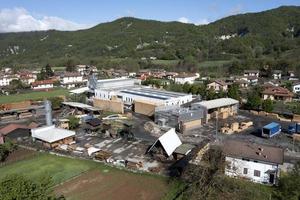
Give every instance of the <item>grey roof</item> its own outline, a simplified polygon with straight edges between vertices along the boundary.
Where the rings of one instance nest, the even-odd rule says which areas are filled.
[[[227,156],[244,159],[250,159],[258,161],[274,163],[278,164],[282,164],[283,163],[284,153],[282,148],[253,143],[243,141],[233,140],[229,140],[225,142],[223,147],[223,151]]]
[[[240,102],[236,100],[231,98],[218,98],[220,99],[208,100],[210,101],[205,101],[194,103],[194,105],[199,105],[206,108],[207,109],[211,109],[218,108],[226,106],[234,105],[239,103]]]
[[[166,91],[164,90],[160,90],[148,88],[137,88],[135,89],[127,89],[119,91],[122,93],[130,94],[138,96],[142,96],[151,98],[155,99],[166,100],[174,98],[182,97],[188,95],[190,95],[189,94],[173,92]]]
[[[180,145],[180,146],[176,148],[174,152],[178,154],[186,155],[190,153],[193,148],[195,148],[195,145],[189,144],[184,144]]]

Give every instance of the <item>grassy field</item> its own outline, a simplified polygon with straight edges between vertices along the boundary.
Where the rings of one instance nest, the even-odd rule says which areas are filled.
[[[30,178],[37,179],[43,175],[50,175],[53,179],[54,184],[57,184],[80,174],[91,169],[95,168],[97,163],[87,161],[85,162],[81,160],[65,158],[66,157],[59,157],[54,155],[46,154],[40,154],[32,158],[28,159],[9,164],[5,166],[0,168],[0,180],[5,176],[9,174],[20,174],[28,176]],[[97,166],[98,167],[103,167],[102,166]]]
[[[201,68],[214,67],[218,67],[224,65],[222,64],[227,64],[233,61],[227,60],[218,60],[216,61],[205,61],[198,64],[198,67]]]
[[[46,91],[34,91],[26,93],[12,95],[6,96],[0,96],[0,104],[4,103],[8,103],[19,102],[27,100],[35,100],[47,98],[51,97],[60,96],[68,94],[68,90],[66,89],[54,89],[56,90]]]
[[[4,166],[0,167],[0,180],[10,174],[21,174],[34,180],[37,180],[41,177],[47,175],[51,176],[54,184],[54,191],[57,196],[62,194],[68,199],[92,200],[95,199],[115,199],[132,200],[136,199],[143,200],[152,200],[160,199],[166,195],[172,186],[168,184],[166,179],[159,176],[147,174],[138,174],[110,167],[93,161],[74,159],[52,155],[45,153],[39,153],[38,155],[27,159],[8,164]]]

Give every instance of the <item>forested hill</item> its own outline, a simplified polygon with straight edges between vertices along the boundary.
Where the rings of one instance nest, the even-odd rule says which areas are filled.
[[[241,14],[224,18],[207,25],[198,26],[191,24],[185,24],[177,22],[163,22],[126,17],[107,23],[103,23],[89,29],[77,31],[57,31],[53,30],[45,31],[14,33],[4,33],[0,34],[0,61],[2,65],[17,64],[29,64],[50,62],[50,60],[63,61],[70,59],[76,59],[82,62],[87,62],[105,57],[123,58],[128,57],[134,58],[151,57],[155,57],[165,60],[184,59],[190,56],[194,57],[197,61],[208,60],[223,60],[235,58],[239,59],[267,57],[276,58],[297,58],[293,55],[299,55],[300,43],[300,7],[292,6],[279,7],[279,8],[258,13]]]

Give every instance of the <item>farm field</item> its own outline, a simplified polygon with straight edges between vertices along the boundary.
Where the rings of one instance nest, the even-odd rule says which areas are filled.
[[[33,91],[26,93],[17,94],[5,96],[0,96],[0,104],[7,103],[19,102],[27,100],[37,100],[45,98],[60,96],[66,95],[68,94],[68,90],[66,89],[54,89],[56,90],[44,91]]]
[[[136,199],[140,200],[147,199],[152,200],[160,199],[166,195],[170,187],[167,182],[166,179],[158,176],[146,174],[138,174],[113,168],[93,161],[68,158],[44,153],[37,153],[37,155],[29,157],[29,158],[11,163],[4,166],[0,167],[0,180],[10,174],[21,174],[34,180],[37,180],[41,177],[48,175],[52,177],[54,186],[53,189],[56,195],[60,195],[62,194],[68,199],[75,200],[112,199],[129,199],[133,200]]]

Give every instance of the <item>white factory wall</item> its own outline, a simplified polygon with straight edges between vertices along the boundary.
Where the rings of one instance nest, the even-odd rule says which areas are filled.
[[[225,170],[225,174],[231,177],[244,177],[249,179],[254,182],[261,183],[269,182],[269,174],[265,172],[269,170],[274,170],[279,171],[277,165],[275,164],[270,164],[258,162],[244,160],[236,158],[234,158],[226,156],[226,163],[228,163]],[[256,176],[254,176],[254,170],[256,170],[260,171],[260,177]],[[244,168],[247,168],[248,170],[247,174],[244,174]],[[275,179],[277,178],[276,176]]]

